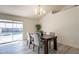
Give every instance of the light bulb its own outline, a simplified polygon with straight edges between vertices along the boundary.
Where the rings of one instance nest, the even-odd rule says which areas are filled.
[[[36,9],[35,9],[35,13],[36,15],[38,10]]]
[[[43,10],[43,14],[45,14],[45,10]]]
[[[40,15],[42,15],[42,12],[40,12]]]
[[[40,8],[40,12],[44,11],[42,10],[44,9]]]

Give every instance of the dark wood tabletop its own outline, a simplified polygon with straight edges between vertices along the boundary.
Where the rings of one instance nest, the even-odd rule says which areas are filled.
[[[46,40],[47,39],[48,40],[56,38],[57,36],[45,35],[44,34],[41,38]]]

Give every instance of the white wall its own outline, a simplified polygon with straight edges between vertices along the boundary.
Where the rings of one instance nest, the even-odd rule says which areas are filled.
[[[35,25],[38,24],[38,19],[25,19],[27,20],[23,20],[23,23],[24,27],[23,25],[24,31],[24,37],[26,37],[26,34],[27,32],[32,33],[36,31]]]
[[[46,32],[56,32],[56,34],[58,37],[58,42],[62,43],[63,44],[69,45],[73,47],[79,48],[79,7],[76,7],[66,10],[60,12],[55,14],[50,13],[48,14],[40,20],[40,22],[42,25],[42,29]]]
[[[22,17],[16,16],[5,14],[0,13],[0,19],[11,20],[16,20],[24,22],[23,23],[23,38],[27,37],[26,36],[26,33],[29,32],[35,32],[36,30],[35,31],[35,26],[38,22],[38,19],[34,19]]]

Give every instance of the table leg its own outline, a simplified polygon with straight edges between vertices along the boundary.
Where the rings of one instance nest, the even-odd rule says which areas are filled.
[[[48,40],[45,40],[44,43],[44,53],[47,54],[48,54]]]
[[[51,41],[53,40],[49,40],[48,45],[49,49],[51,49]]]
[[[57,38],[55,38],[54,41],[54,49],[57,50]]]

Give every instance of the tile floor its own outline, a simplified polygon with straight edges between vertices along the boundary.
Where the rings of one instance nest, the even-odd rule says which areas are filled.
[[[32,47],[32,45],[29,49],[27,45],[26,46],[26,41],[18,41],[14,42],[5,44],[1,44],[0,47],[0,54],[37,54],[37,49],[35,49],[34,53]],[[56,51],[52,49],[49,49],[49,54],[79,54],[79,49],[70,47],[70,46],[63,45],[58,43],[58,50]],[[41,48],[40,54],[44,54],[44,50],[42,49]]]

